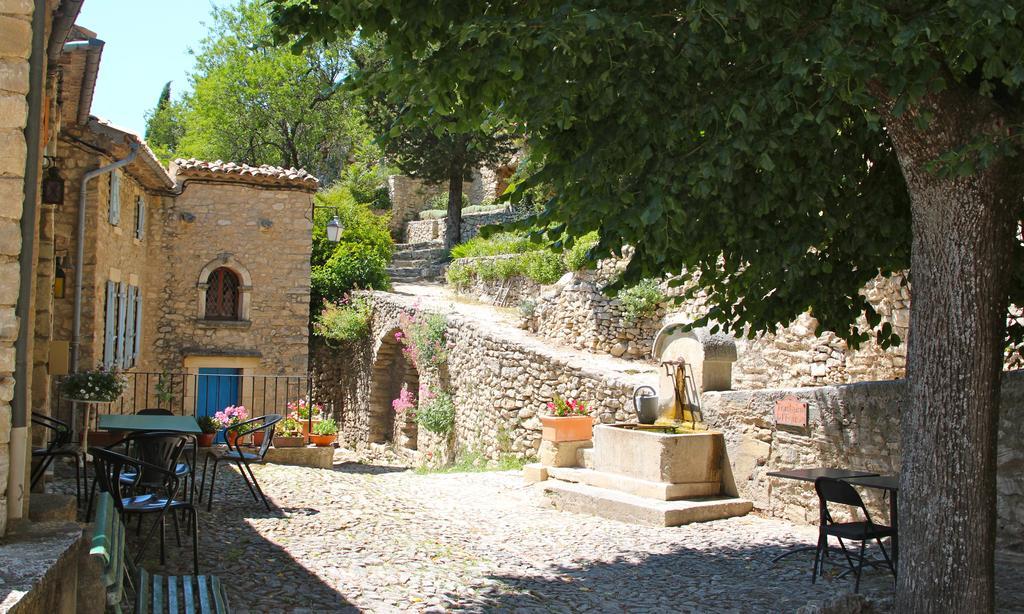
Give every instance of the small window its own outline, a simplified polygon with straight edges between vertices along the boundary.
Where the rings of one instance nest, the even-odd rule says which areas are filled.
[[[109,185],[109,215],[108,219],[110,224],[115,226],[119,224],[120,220],[121,207],[120,202],[120,185],[121,175],[119,170],[115,170],[110,174]]]
[[[141,240],[144,238],[146,206],[143,197],[139,196],[136,201],[135,232],[135,238]]]
[[[238,276],[231,270],[225,267],[221,267],[214,270],[209,277],[206,298],[205,318],[209,320],[238,320],[240,297],[240,285]]]

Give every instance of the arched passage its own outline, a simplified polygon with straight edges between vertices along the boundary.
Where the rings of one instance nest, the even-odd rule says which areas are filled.
[[[395,338],[400,328],[394,328],[383,337],[376,355],[372,370],[370,385],[368,438],[370,443],[392,443],[410,450],[415,450],[417,446],[417,425],[412,411],[406,411],[399,416],[393,405],[393,401],[398,398],[404,385],[418,397],[419,389],[419,374],[414,364],[403,352],[401,343]]]

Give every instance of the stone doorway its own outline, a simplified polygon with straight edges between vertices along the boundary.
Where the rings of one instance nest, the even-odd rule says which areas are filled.
[[[395,336],[401,329],[396,328],[384,335],[373,366],[370,387],[370,407],[368,435],[369,443],[393,443],[397,446],[409,450],[417,450],[418,427],[412,411],[407,411],[399,416],[393,406],[393,401],[398,398],[404,385],[419,399],[419,374],[414,364],[402,351],[402,346]]]

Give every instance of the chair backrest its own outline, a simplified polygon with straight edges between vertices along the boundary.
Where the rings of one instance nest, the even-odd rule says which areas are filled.
[[[47,430],[50,434],[47,445],[47,451],[51,451],[55,449],[70,443],[72,435],[72,430],[68,424],[58,419],[46,415],[33,412],[31,420],[33,425],[40,426]]]
[[[124,486],[120,478],[125,475],[135,475],[129,486],[135,486],[143,483],[168,487],[168,497],[173,498],[177,494],[178,482],[172,464],[170,469],[149,463],[143,460],[104,448],[90,447],[89,452],[93,459],[97,486],[101,493],[109,493],[117,510],[123,510]]]
[[[102,492],[97,495],[97,507],[93,518],[94,526],[89,555],[98,558],[101,565],[101,579],[107,590],[107,604],[117,610],[124,597],[124,580],[125,572],[131,565],[130,560],[125,555],[125,527],[118,513],[114,498],[108,492]]]
[[[268,415],[253,418],[230,427],[226,430],[234,431],[238,433],[238,437],[241,438],[250,434],[261,431],[265,433],[263,440],[257,451],[258,455],[261,459],[265,457],[273,438],[277,423],[283,419],[283,416],[276,414],[266,414]],[[229,449],[233,449],[229,441],[226,441]]]
[[[858,491],[849,483],[834,478],[820,477],[815,480],[815,489],[819,498],[822,515],[822,521],[832,523],[832,517],[827,504],[832,503],[854,507],[861,509],[867,521],[871,522],[867,509]]]
[[[136,415],[162,415],[171,416],[175,415],[172,411],[167,409],[161,408],[146,408],[136,412]]]

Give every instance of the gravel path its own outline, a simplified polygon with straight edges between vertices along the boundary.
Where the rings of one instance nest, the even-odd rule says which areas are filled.
[[[341,453],[333,471],[271,465],[255,468],[258,478],[279,509],[269,513],[249,497],[237,472],[221,470],[213,513],[201,513],[201,562],[204,572],[215,573],[228,582],[233,606],[239,611],[411,611],[634,612],[657,611],[710,612],[791,612],[802,605],[852,589],[852,580],[809,581],[811,558],[801,554],[774,565],[769,560],[795,543],[814,543],[815,529],[753,516],[668,529],[641,527],[556,511],[543,505],[535,490],[524,486],[517,472],[418,475],[400,468],[351,462]],[[882,597],[892,596],[892,578],[878,571],[867,573],[861,591]],[[190,553],[169,539],[168,571],[189,573]],[[155,545],[144,566],[159,570]]]

